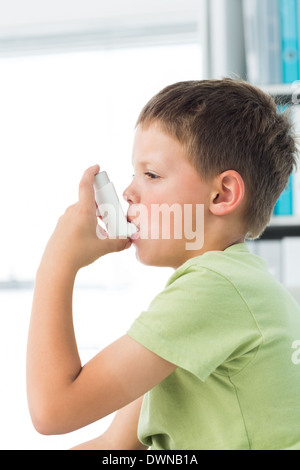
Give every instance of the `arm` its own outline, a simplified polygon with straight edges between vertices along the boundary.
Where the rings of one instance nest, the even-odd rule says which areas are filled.
[[[116,415],[113,421],[107,431],[99,437],[75,447],[70,450],[144,450],[148,449],[139,440],[137,436],[137,431],[139,418],[143,397],[121,409]]]
[[[96,235],[97,219],[95,213],[93,182],[95,173],[99,172],[99,167],[91,167],[85,174],[80,185],[79,202],[68,209],[60,220],[47,246],[37,273],[28,341],[27,364],[27,386],[29,407],[33,422],[38,431],[44,434],[59,434],[69,432],[82,427],[126,406],[140,397],[174,371],[176,367],[159,357],[136,342],[126,335],[101,352],[85,366],[81,366],[74,332],[72,316],[72,296],[75,278],[78,270],[110,252],[123,250],[130,246],[129,240],[112,240],[102,237],[101,241]]]

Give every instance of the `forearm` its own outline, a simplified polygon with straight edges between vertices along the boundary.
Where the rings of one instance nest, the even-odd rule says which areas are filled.
[[[147,448],[138,440],[138,425],[140,414],[143,398],[142,396],[117,412],[110,426],[103,435],[97,438],[77,446],[70,450],[146,450]]]
[[[39,268],[36,278],[31,320],[28,341],[27,364],[27,382],[29,407],[33,416],[38,409],[38,415],[42,413],[41,409],[45,408],[45,402],[49,410],[49,403],[53,400],[63,396],[63,392],[75,379],[82,369],[75,338],[72,315],[72,302],[73,290],[76,272],[68,267],[66,263],[59,263],[54,259],[43,259]]]
[[[104,233],[99,237],[99,231],[95,208],[93,183],[95,174],[100,170],[98,164],[85,172],[79,187],[79,201],[67,209],[65,213],[59,220],[45,250],[36,278],[31,320],[28,341],[27,364],[27,380],[28,402],[34,426],[42,433],[47,434],[65,433],[86,425],[114,411],[119,404],[118,399],[115,405],[110,405],[110,401],[107,397],[105,383],[112,376],[109,369],[105,374],[105,366],[102,380],[97,379],[91,365],[82,369],[75,338],[72,315],[72,301],[74,284],[77,272],[82,268],[91,264],[106,254],[123,250],[132,246],[129,239],[111,239]]]

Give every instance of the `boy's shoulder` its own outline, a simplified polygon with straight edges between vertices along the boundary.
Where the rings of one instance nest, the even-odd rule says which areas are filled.
[[[212,251],[196,258],[190,259],[175,272],[169,282],[169,287],[174,293],[178,291],[177,297],[184,297],[193,300],[197,305],[206,306],[210,311],[214,309],[231,312],[234,310],[248,312],[254,317],[267,316],[271,314],[274,321],[276,317],[281,321],[284,316],[295,316],[299,317],[300,309],[299,305],[284,286],[276,280],[274,276],[269,272],[267,264],[263,259],[251,253],[246,244],[236,244],[223,251]]]
[[[225,278],[223,279],[233,283],[245,276],[250,280],[252,272],[254,277],[259,276],[269,276],[268,268],[266,262],[257,256],[250,253],[246,243],[232,245],[223,251],[210,251],[198,257],[192,258],[185,263],[174,273],[169,282],[170,284],[179,279],[183,278],[187,275],[198,277]]]
[[[198,305],[208,305],[211,309],[213,305],[228,304],[229,309],[245,307],[250,311],[257,311],[263,304],[266,311],[270,306],[276,298],[277,305],[289,304],[293,302],[290,295],[284,286],[280,284],[269,271],[266,261],[256,255],[251,253],[246,243],[233,245],[223,251],[211,251],[189,260],[176,271],[170,279],[166,287],[168,292],[176,297],[182,297],[194,299]]]

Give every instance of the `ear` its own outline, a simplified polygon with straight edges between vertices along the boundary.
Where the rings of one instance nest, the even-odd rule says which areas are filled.
[[[243,179],[239,173],[233,170],[229,170],[219,175],[215,178],[214,185],[214,190],[211,201],[210,206],[210,210],[214,215],[219,216],[227,215],[233,212],[240,205],[244,198],[245,194],[245,185]]]

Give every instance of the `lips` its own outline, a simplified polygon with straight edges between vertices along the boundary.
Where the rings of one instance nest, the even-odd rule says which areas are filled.
[[[140,239],[140,233],[138,230],[137,232],[133,234],[130,238],[132,241],[136,241],[136,240]]]
[[[130,238],[133,242],[134,241],[140,238],[140,227],[136,224],[134,222],[131,218],[127,216],[127,221],[132,224],[136,227],[138,231],[131,236]]]

